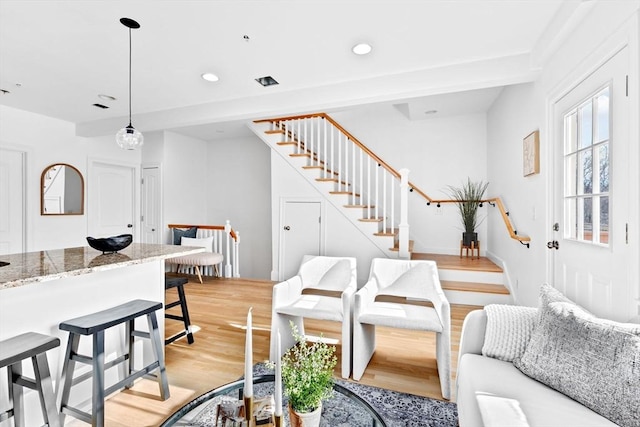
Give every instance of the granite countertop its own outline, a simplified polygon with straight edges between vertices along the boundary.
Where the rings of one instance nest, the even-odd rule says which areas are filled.
[[[116,268],[184,255],[202,252],[204,248],[170,245],[134,243],[117,253],[105,254],[88,246],[5,255],[0,255],[0,260],[11,263],[0,268],[0,290],[21,286],[36,282],[41,282]]]

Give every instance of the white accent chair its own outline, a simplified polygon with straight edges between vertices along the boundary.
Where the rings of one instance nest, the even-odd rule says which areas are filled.
[[[276,357],[276,334],[279,329],[281,337],[281,355],[297,343],[291,333],[290,320],[296,325],[300,334],[304,335],[303,317],[309,318],[342,322],[342,357],[341,372],[343,378],[349,378],[351,370],[351,355],[352,337],[351,333],[353,298],[357,290],[356,271],[356,258],[317,256],[305,255],[297,275],[283,282],[276,284],[273,289],[270,353],[270,360],[274,361]]]
[[[360,380],[375,350],[376,345],[375,334],[375,325],[406,329],[436,332],[436,356],[442,394],[445,399],[450,399],[451,381],[450,312],[450,306],[441,287],[435,261],[404,260],[376,258],[372,260],[369,279],[365,286],[356,293],[354,302],[353,372],[353,380]]]

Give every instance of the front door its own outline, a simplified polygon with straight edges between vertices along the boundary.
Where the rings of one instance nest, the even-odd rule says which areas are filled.
[[[24,184],[24,152],[6,149],[0,149],[0,254],[14,254],[24,252],[25,248],[24,242],[25,238],[25,226],[24,212],[25,204],[24,195],[26,191]]]
[[[318,201],[285,201],[283,204],[283,211],[281,229],[280,228],[281,243],[279,276],[279,280],[286,280],[296,275],[300,266],[303,255],[320,255],[321,248],[320,244],[321,240],[321,203]]]
[[[629,122],[629,99],[626,93],[626,78],[628,66],[628,53],[625,47],[554,104],[554,130],[553,140],[554,154],[553,239],[548,245],[553,252],[553,282],[556,287],[597,315],[626,322],[632,317],[631,308],[632,292],[629,280],[629,246],[627,236],[629,217]]]
[[[93,162],[91,165],[88,186],[88,203],[89,235],[93,237],[105,237],[123,234],[134,234],[134,239],[136,239],[134,224],[135,213],[134,208],[134,181],[135,171],[134,167],[98,162]]]

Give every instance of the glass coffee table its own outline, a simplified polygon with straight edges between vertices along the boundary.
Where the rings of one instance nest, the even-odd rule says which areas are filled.
[[[386,427],[386,423],[371,405],[353,392],[338,384],[334,384],[334,397],[323,402],[321,427]],[[244,383],[243,379],[212,390],[202,395],[188,403],[167,419],[161,426],[200,426],[215,427],[217,405],[225,399],[241,399]],[[273,374],[254,376],[254,396],[257,398],[273,394],[274,383],[275,379]],[[285,425],[289,425],[286,397],[283,405],[284,409]]]

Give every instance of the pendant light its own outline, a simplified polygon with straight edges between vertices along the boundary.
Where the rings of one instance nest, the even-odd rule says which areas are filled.
[[[140,28],[140,24],[134,20],[126,17],[119,20],[124,26],[129,28],[129,125],[119,130],[116,136],[116,141],[119,147],[128,150],[133,150],[143,145],[144,139],[142,133],[137,130],[132,126],[131,119],[131,50],[131,29],[136,29]]]

